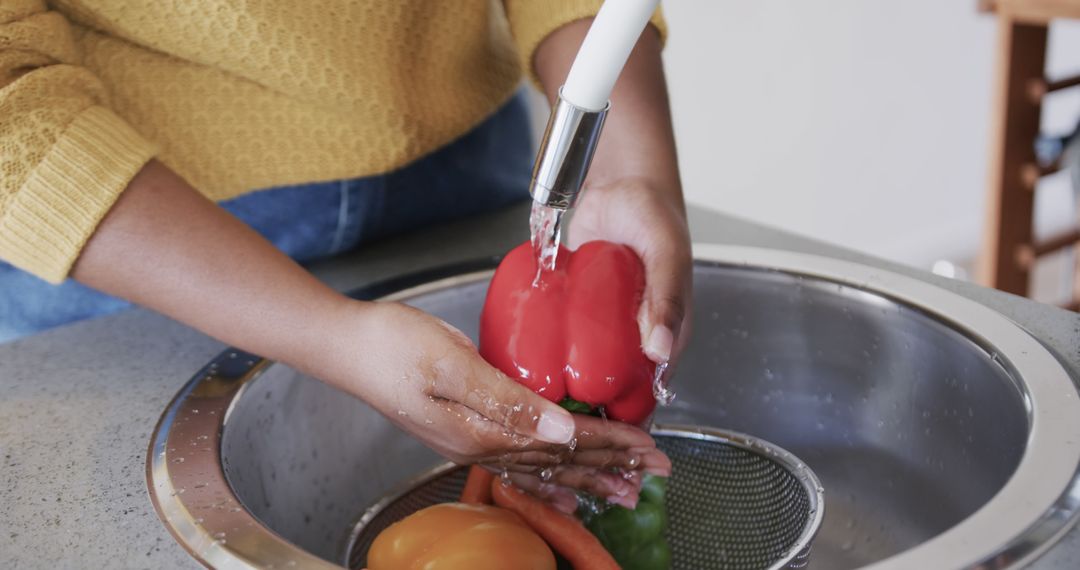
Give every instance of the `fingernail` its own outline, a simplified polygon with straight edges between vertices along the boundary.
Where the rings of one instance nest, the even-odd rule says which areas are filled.
[[[663,325],[655,325],[643,347],[645,353],[649,358],[655,362],[666,362],[670,359],[673,343],[673,335],[670,329]]]
[[[543,412],[537,424],[537,434],[539,438],[551,443],[562,444],[568,443],[574,435],[575,425],[573,420],[567,412],[562,414],[550,412]]]
[[[638,502],[638,496],[615,496],[611,496],[607,498],[607,502],[621,506],[631,510],[635,509]]]

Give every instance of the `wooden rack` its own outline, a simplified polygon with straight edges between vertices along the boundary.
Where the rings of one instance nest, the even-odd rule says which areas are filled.
[[[1060,169],[1060,163],[1042,167],[1036,160],[1034,143],[1039,134],[1042,98],[1055,91],[1080,86],[1080,76],[1051,80],[1044,76],[1048,24],[1055,18],[1080,18],[1080,0],[985,0],[978,3],[981,9],[996,14],[998,27],[995,97],[991,147],[988,206],[979,279],[983,284],[1020,295],[1028,295],[1031,273],[1038,258],[1071,247],[1080,253],[1080,227],[1038,242],[1034,240],[1033,223],[1035,192],[1039,179]],[[1080,274],[1074,275],[1072,300],[1066,305],[1072,311],[1080,307]]]

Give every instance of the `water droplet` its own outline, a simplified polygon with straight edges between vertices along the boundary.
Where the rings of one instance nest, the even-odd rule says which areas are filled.
[[[667,381],[666,374],[669,364],[668,362],[662,362],[656,366],[652,385],[653,395],[657,402],[662,406],[670,405],[677,395],[667,386]]]
[[[539,477],[542,481],[546,482],[550,480],[553,475],[553,471],[551,467],[546,467],[541,469],[539,473]]]

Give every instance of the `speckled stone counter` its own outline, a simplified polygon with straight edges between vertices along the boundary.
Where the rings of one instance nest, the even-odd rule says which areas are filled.
[[[146,451],[155,422],[172,397],[196,371],[224,346],[194,330],[147,311],[136,310],[73,325],[0,346],[0,568],[198,568],[197,563],[176,543],[158,519],[148,497],[144,477]],[[1057,354],[1076,378],[1080,378],[1080,318],[1076,314],[879,260],[716,213],[693,209],[691,215],[695,241],[770,247],[842,258],[881,267],[929,281],[985,304],[1018,322]],[[312,270],[333,286],[345,290],[377,280],[444,264],[500,254],[526,238],[527,207],[523,206],[493,215],[445,226],[371,246],[360,252],[312,266]],[[1080,569],[1080,531],[1074,528],[1057,547],[1033,566],[1042,569]]]

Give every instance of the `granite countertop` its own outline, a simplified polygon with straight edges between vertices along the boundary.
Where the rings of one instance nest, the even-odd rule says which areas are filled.
[[[152,430],[170,399],[200,367],[224,348],[222,344],[176,322],[142,309],[75,324],[0,346],[0,568],[198,568],[198,564],[173,539],[155,513],[145,489],[145,458]],[[691,209],[691,227],[695,241],[776,248],[847,259],[906,274],[941,286],[995,309],[1020,324],[1056,353],[1075,378],[1080,378],[1080,315],[891,263],[714,212]],[[335,288],[346,290],[382,279],[440,265],[500,254],[527,238],[525,205],[499,213],[435,228],[368,247],[361,251],[310,268]],[[1080,531],[1075,528],[1064,538],[1070,546],[1055,549],[1034,564],[1037,569],[1080,568]]]

